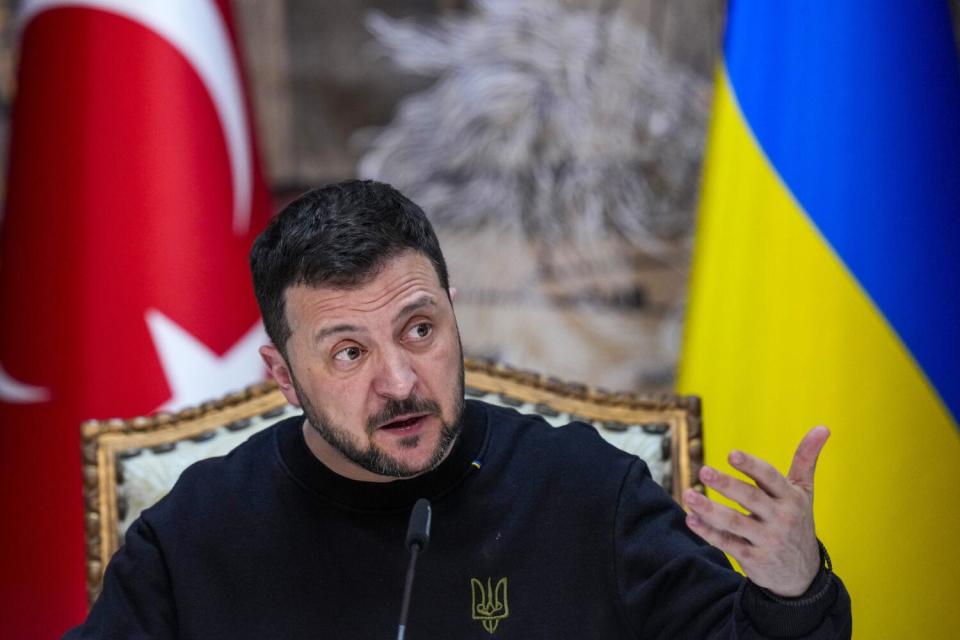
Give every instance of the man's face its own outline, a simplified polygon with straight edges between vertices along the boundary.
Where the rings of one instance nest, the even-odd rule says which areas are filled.
[[[433,468],[446,457],[458,433],[463,409],[463,361],[454,312],[446,291],[441,288],[434,267],[424,255],[410,250],[390,260],[374,278],[353,289],[299,286],[286,289],[285,314],[291,329],[285,361],[272,345],[260,349],[289,402],[302,407],[310,424],[303,430],[308,444],[317,457],[335,472],[361,481],[413,476]]]

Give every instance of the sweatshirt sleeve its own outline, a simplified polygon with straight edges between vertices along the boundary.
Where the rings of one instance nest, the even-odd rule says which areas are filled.
[[[626,475],[618,501],[614,538],[614,548],[618,593],[623,614],[638,639],[691,637],[739,640],[768,638],[841,639],[851,637],[850,598],[837,576],[823,572],[804,596],[793,601],[779,602],[769,598],[761,590],[731,568],[723,553],[710,546],[687,528],[683,510],[651,477],[645,464],[637,458]],[[811,599],[808,594],[824,587],[824,580],[828,581],[822,595]]]
[[[104,576],[102,591],[83,624],[67,632],[64,640],[84,640],[121,638],[142,640],[151,639],[171,639],[177,637],[177,620],[165,561],[153,530],[142,517],[133,523],[127,533],[124,544],[110,561]]]

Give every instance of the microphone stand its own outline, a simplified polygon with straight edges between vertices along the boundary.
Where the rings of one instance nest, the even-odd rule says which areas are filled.
[[[404,640],[415,572],[416,562],[421,551],[425,551],[429,541],[431,520],[431,504],[425,499],[421,498],[416,503],[412,511],[408,527],[406,542],[410,552],[410,559],[406,576],[397,635],[397,640]]]
[[[407,572],[406,577],[398,629],[397,640],[404,640],[406,626],[411,595],[415,572],[415,566],[420,548],[420,544],[414,544],[410,550],[410,559]]]

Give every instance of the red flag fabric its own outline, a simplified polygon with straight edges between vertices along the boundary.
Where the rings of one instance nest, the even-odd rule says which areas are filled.
[[[18,89],[12,116],[8,182],[0,252],[0,501],[4,521],[0,533],[0,638],[50,638],[82,620],[86,612],[79,425],[83,419],[134,415],[196,402],[264,377],[256,348],[264,339],[246,265],[248,249],[269,215],[269,197],[261,177],[227,0],[27,0],[22,7]]]

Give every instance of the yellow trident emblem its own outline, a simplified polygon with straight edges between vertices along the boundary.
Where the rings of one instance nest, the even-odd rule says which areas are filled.
[[[486,585],[476,578],[471,578],[472,602],[472,619],[481,621],[484,628],[490,635],[494,633],[500,621],[508,617],[509,613],[507,594],[507,577],[502,577],[493,588],[491,577],[486,579]]]

